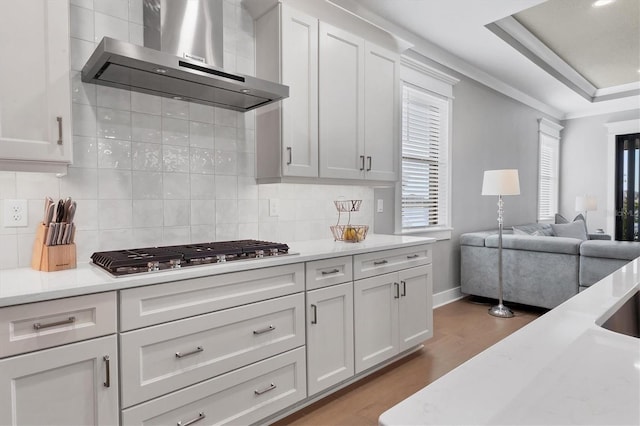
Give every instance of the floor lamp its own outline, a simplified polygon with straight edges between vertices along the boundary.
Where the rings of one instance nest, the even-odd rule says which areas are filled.
[[[499,228],[498,257],[498,275],[499,303],[489,309],[489,314],[497,317],[510,318],[514,316],[513,312],[508,308],[503,305],[502,241],[503,225],[503,201],[502,197],[506,195],[519,195],[520,193],[518,170],[514,169],[508,169],[504,170],[489,170],[484,172],[482,192],[482,195],[498,195],[498,224]]]

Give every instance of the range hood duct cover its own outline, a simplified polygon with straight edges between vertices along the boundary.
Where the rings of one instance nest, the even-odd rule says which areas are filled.
[[[245,112],[290,96],[289,88],[284,85],[240,74],[225,72],[222,66],[222,0],[144,0],[144,47],[105,36],[82,69],[82,81],[176,99],[194,102],[222,108]]]

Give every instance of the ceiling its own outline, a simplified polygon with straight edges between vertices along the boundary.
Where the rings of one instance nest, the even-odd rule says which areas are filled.
[[[570,118],[640,108],[640,0],[616,0],[610,5],[597,8],[591,6],[591,0],[330,0],[333,3],[392,33],[409,44],[413,50],[559,119]]]

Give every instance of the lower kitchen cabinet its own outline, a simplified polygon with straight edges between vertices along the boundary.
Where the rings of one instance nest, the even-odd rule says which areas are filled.
[[[353,282],[332,286],[307,292],[307,343],[308,359],[307,372],[308,394],[312,395],[349,378],[354,375]]]
[[[16,356],[0,360],[0,425],[117,425],[119,416],[118,403],[118,376],[116,335],[89,340]]]
[[[301,347],[233,371],[128,409],[123,410],[122,417],[123,425],[191,425],[232,424],[243,425],[255,423],[301,400],[306,397],[305,366],[305,348]]]
[[[431,337],[433,332],[432,321],[432,265],[427,265],[355,281],[354,286],[355,357],[355,372],[359,373],[388,359],[404,350],[417,345]]]

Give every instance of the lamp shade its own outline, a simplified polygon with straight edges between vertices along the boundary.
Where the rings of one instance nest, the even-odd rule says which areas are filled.
[[[504,169],[502,170],[489,170],[484,172],[482,195],[519,195],[520,191],[518,169]]]
[[[593,196],[585,195],[583,196],[577,196],[575,203],[575,210],[579,212],[592,211],[597,210],[597,199]]]

